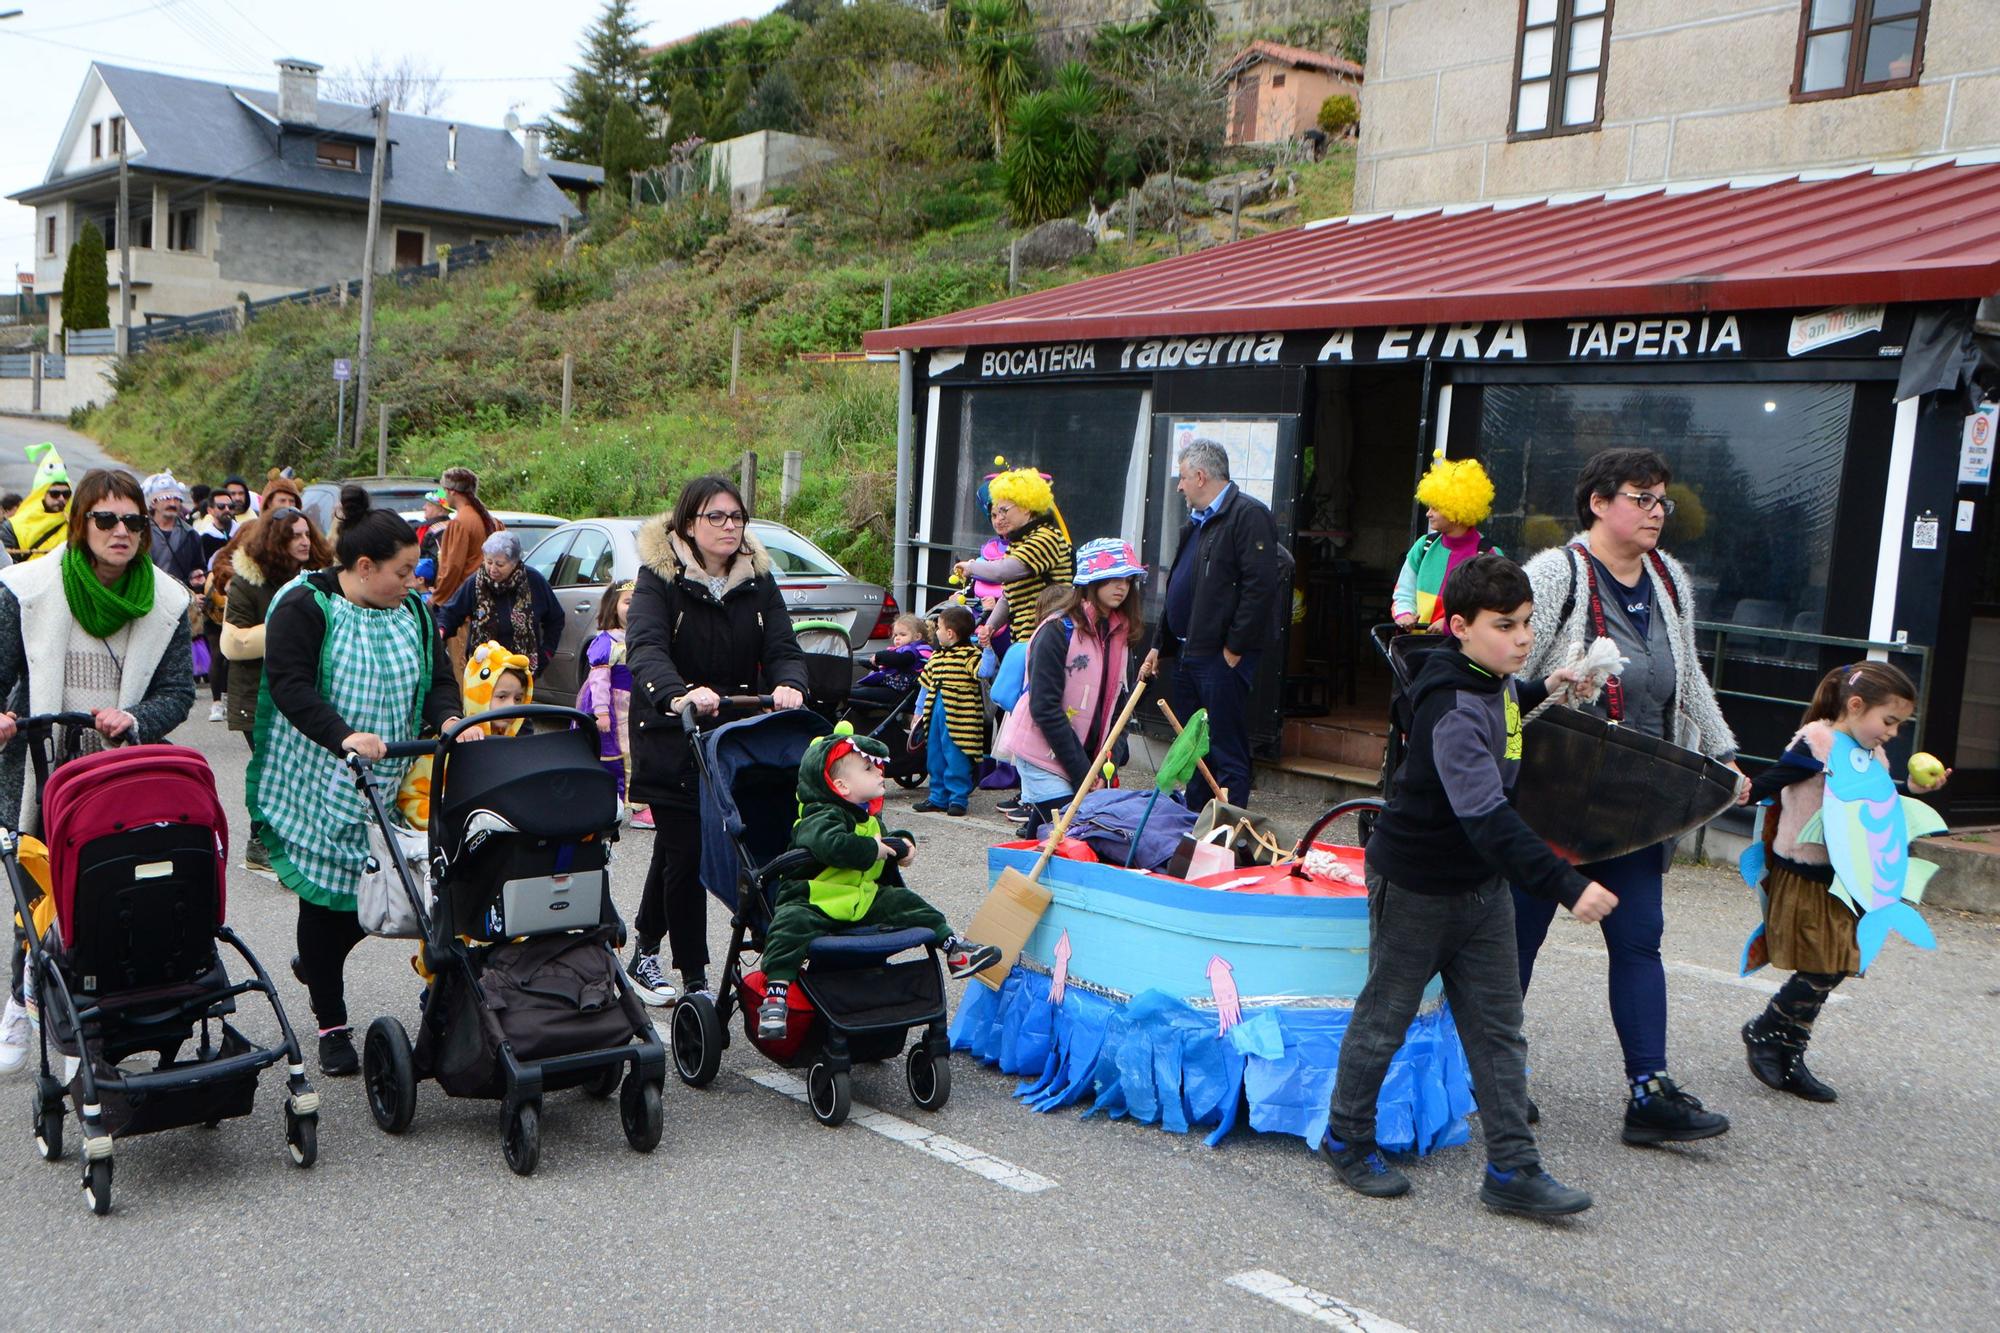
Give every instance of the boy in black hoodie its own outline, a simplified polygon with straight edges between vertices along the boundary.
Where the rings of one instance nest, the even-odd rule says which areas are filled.
[[[1572,676],[1566,669],[1539,683],[1517,684],[1513,677],[1533,647],[1531,586],[1524,572],[1506,557],[1491,553],[1463,563],[1447,580],[1442,601],[1454,641],[1420,656],[1406,702],[1411,715],[1407,754],[1365,850],[1371,932],[1369,973],[1342,1044],[1324,1152],[1345,1184],[1372,1198],[1407,1193],[1410,1180],[1383,1158],[1374,1141],[1377,1096],[1433,976],[1440,976],[1470,1068],[1489,1159],[1478,1197],[1495,1210],[1547,1216],[1588,1209],[1591,1197],[1543,1172],[1528,1121],[1525,1044],[1510,881],[1527,893],[1556,898],[1579,920],[1595,923],[1616,906],[1616,896],[1561,861],[1508,804],[1521,755],[1521,717]]]

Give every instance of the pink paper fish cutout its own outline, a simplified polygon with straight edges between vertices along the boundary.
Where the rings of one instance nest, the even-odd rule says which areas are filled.
[[[1068,964],[1071,954],[1071,944],[1066,928],[1061,934],[1054,949],[1054,964],[1049,995],[1050,1004],[1060,1004],[1065,994]]]
[[[1242,1019],[1239,999],[1231,965],[1218,955],[1211,957],[1207,969],[1211,992],[1217,1005],[1219,1035],[1226,1033]]]

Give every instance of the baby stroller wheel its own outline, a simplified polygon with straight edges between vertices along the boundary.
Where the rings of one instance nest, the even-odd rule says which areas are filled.
[[[928,772],[921,772],[898,774],[894,779],[899,786],[905,789],[913,789],[923,785],[928,781]]]
[[[538,1165],[540,1146],[539,1115],[538,1102],[524,1101],[513,1108],[509,1117],[503,1141],[503,1152],[508,1166],[516,1174],[524,1177],[532,1174]]]
[[[607,1066],[594,1078],[582,1085],[587,1095],[600,1100],[608,1098],[619,1091],[621,1077],[624,1072],[624,1067],[621,1063]]]
[[[288,1097],[284,1109],[285,1137],[292,1160],[300,1168],[309,1168],[315,1164],[317,1156],[317,1112],[300,1115],[295,1109],[293,1101]]]
[[[723,1034],[712,996],[703,991],[682,995],[674,1008],[671,1022],[672,1050],[677,1074],[686,1085],[695,1088],[706,1087],[718,1074],[723,1041]]]
[[[663,1127],[663,1101],[661,1084],[658,1080],[642,1079],[636,1067],[624,1080],[620,1095],[621,1120],[628,1143],[636,1151],[649,1154],[659,1144]]]
[[[951,1088],[951,1070],[948,1056],[933,1057],[927,1045],[919,1044],[909,1051],[906,1063],[906,1083],[912,1100],[921,1110],[934,1111],[941,1109],[949,1099]]]
[[[845,1071],[837,1071],[823,1061],[811,1065],[808,1080],[809,1103],[815,1118],[823,1125],[830,1128],[837,1127],[845,1122],[851,1109],[850,1075]]]
[[[105,1216],[110,1211],[113,1162],[110,1157],[86,1161],[81,1184],[86,1205],[94,1215]]]
[[[61,1159],[64,1151],[63,1136],[64,1107],[62,1086],[49,1076],[38,1076],[31,1091],[33,1117],[32,1122],[38,1153],[43,1160],[53,1162]]]
[[[409,1127],[414,1115],[416,1091],[411,1049],[405,1030],[396,1018],[384,1015],[372,1021],[366,1036],[363,1065],[364,1080],[371,1112],[380,1128],[389,1134],[401,1134]]]

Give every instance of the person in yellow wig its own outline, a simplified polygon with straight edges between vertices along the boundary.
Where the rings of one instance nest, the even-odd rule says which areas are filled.
[[[0,544],[17,559],[33,559],[61,546],[72,489],[67,471],[53,441],[27,446],[24,451],[29,461],[37,464],[33,488],[12,517],[0,523]]]
[[[533,675],[527,658],[491,640],[471,650],[463,677],[464,716],[533,703]],[[397,793],[397,807],[406,823],[417,829],[428,828],[434,768],[428,755],[414,762]],[[461,739],[476,740],[492,735],[510,737],[518,733],[525,719],[518,718],[488,726],[471,726],[461,733]]]
[[[1437,459],[1419,482],[1415,497],[1426,506],[1429,530],[1413,544],[1403,562],[1392,598],[1392,614],[1397,624],[1407,629],[1430,630],[1443,620],[1442,590],[1449,573],[1465,560],[1498,549],[1477,530],[1490,514],[1495,492],[1488,474],[1477,460]]]

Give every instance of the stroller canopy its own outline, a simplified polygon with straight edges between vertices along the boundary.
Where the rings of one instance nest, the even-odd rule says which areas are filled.
[[[804,709],[779,711],[731,722],[701,735],[701,881],[708,892],[733,909],[737,906],[738,882],[746,863],[762,866],[787,850],[798,813],[798,768],[810,743],[832,731],[832,724],[817,714]]]
[[[453,745],[433,799],[435,825],[447,855],[455,855],[472,814],[484,810],[497,814],[519,831],[541,837],[572,840],[616,827],[619,813],[615,778],[600,764],[593,732],[582,727]]]

